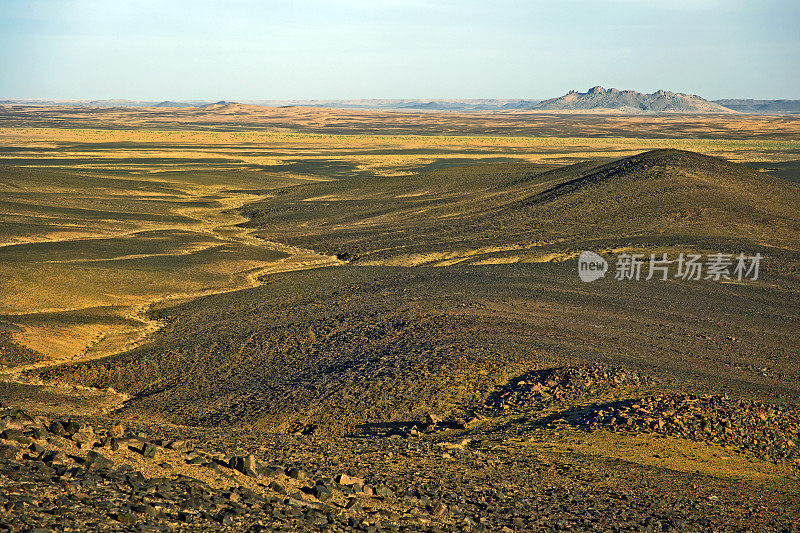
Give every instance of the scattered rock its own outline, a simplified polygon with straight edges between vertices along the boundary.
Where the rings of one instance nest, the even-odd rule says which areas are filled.
[[[332,497],[332,492],[328,488],[323,485],[315,485],[312,490],[312,494],[320,501],[329,501]]]
[[[441,423],[442,422],[442,418],[434,414],[430,413],[429,412],[426,416],[426,423],[431,426],[435,426]]]
[[[357,484],[364,485],[364,479],[347,475],[348,474],[338,474],[334,479],[335,482],[341,485],[353,485]]]
[[[141,452],[144,457],[151,459],[155,457],[157,451],[157,447],[153,444],[146,441],[141,448]]]
[[[127,526],[136,524],[138,520],[137,516],[133,513],[121,511],[116,514],[116,520],[122,524]]]
[[[88,452],[86,457],[85,464],[86,469],[108,469],[113,468],[114,464],[113,461],[104,456],[97,452],[92,450]]]
[[[380,498],[389,498],[393,496],[393,492],[387,486],[383,485],[377,485],[374,490],[374,496]]]
[[[15,460],[17,457],[20,451],[16,446],[10,445],[0,444],[0,459],[9,460]]]
[[[286,475],[289,477],[296,480],[301,481],[307,480],[309,476],[305,470],[295,467],[288,469]]]
[[[493,409],[527,408],[542,409],[554,403],[567,401],[572,402],[582,396],[589,394],[594,394],[614,389],[639,386],[647,381],[635,372],[622,368],[615,368],[602,365],[581,365],[555,368],[530,372],[514,380],[491,397],[486,404],[486,408]]]
[[[603,428],[620,431],[666,434],[695,440],[736,447],[752,452],[762,458],[774,461],[796,461],[800,456],[792,438],[800,433],[800,410],[746,400],[733,400],[724,396],[697,396],[680,394],[676,395],[655,396],[595,407],[579,419],[578,424],[590,430]]]

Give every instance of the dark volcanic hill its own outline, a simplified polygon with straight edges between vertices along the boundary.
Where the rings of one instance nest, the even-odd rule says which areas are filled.
[[[798,343],[798,311],[786,303],[797,298],[800,187],[721,159],[675,150],[658,150],[604,164],[584,163],[556,169],[532,165],[482,165],[393,178],[358,178],[293,187],[246,210],[267,239],[351,252],[356,260],[347,266],[268,276],[261,287],[160,307],[153,312],[166,325],[150,344],[109,358],[45,371],[43,375],[98,387],[113,387],[134,396],[125,412],[164,417],[174,422],[207,425],[243,423],[270,430],[346,432],[381,424],[420,421],[428,413],[463,417],[512,377],[547,364],[613,360],[688,383],[693,390],[730,391],[762,398],[800,399],[800,374],[794,348]],[[581,283],[571,261],[560,261],[583,249],[607,251],[638,247],[651,251],[665,249],[761,252],[765,257],[765,281],[742,283],[659,281]],[[772,376],[740,369],[743,361],[757,369],[769,368]],[[725,321],[709,321],[723,309]]]
[[[715,103],[706,100],[698,96],[661,90],[651,94],[645,94],[630,90],[606,89],[597,85],[584,93],[572,91],[566,95],[539,103],[532,109],[541,110],[566,111],[603,111],[610,110],[634,113],[732,113],[732,110]]]
[[[585,162],[559,168],[529,164],[499,164],[445,169],[390,180],[367,177],[312,184],[282,191],[278,196],[247,207],[246,213],[267,239],[296,244],[333,253],[342,253],[361,262],[386,261],[436,264],[437,259],[476,262],[508,255],[530,260],[535,256],[579,250],[601,240],[626,242],[634,238],[668,243],[705,239],[737,246],[741,242],[781,244],[796,250],[800,244],[800,215],[795,205],[800,201],[800,189],[794,184],[721,159],[678,150],[657,150],[607,163]]]

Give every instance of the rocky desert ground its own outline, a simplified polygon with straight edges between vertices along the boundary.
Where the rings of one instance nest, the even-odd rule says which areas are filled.
[[[0,115],[0,530],[21,531],[798,531],[800,508],[800,211],[798,119],[791,115],[571,115],[552,113],[426,113],[221,105],[204,108],[99,108],[67,106],[2,106]],[[578,277],[578,256],[589,249],[608,259],[641,254],[645,274],[659,257],[759,254],[760,275],[659,279],[616,279],[612,272],[588,284]]]

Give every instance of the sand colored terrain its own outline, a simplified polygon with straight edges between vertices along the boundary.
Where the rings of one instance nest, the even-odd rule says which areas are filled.
[[[203,109],[2,108],[0,116],[0,350],[3,362],[2,397],[52,416],[122,420],[153,435],[193,436],[206,448],[281,457],[325,477],[345,470],[390,485],[397,495],[371,503],[417,524],[469,530],[485,517],[490,530],[621,529],[711,530],[782,529],[797,512],[798,454],[787,443],[796,433],[798,319],[800,191],[790,180],[800,157],[800,122],[793,117],[719,115],[647,117],[521,113],[429,114],[222,105]],[[574,258],[588,248],[610,257],[619,252],[759,252],[765,257],[761,279],[747,282],[578,280]],[[765,433],[722,445],[712,439],[736,413],[703,412],[707,426],[670,434],[604,426],[596,430],[576,421],[592,408],[610,410],[652,395],[730,396],[756,405]],[[539,400],[492,404],[531,375],[591,365],[647,377],[635,386],[584,379],[585,393],[555,385]],[[257,487],[267,480],[204,470],[164,451],[168,469],[123,451],[113,458],[155,477],[169,470],[201,479],[218,488]],[[207,516],[201,527],[222,527],[218,515]],[[671,424],[685,423],[667,411],[661,414]]]
[[[264,242],[239,225],[247,220],[236,210],[243,205],[267,197],[269,188],[291,182],[288,178],[262,182],[252,179],[264,194],[237,190],[242,181],[225,184],[150,176],[120,180],[101,173],[64,174],[57,171],[32,172],[21,170],[0,175],[0,179],[15,207],[1,216],[9,228],[22,216],[37,230],[34,234],[2,234],[3,288],[0,298],[2,320],[12,328],[11,340],[42,355],[46,361],[82,360],[124,351],[140,344],[160,326],[145,315],[151,304],[158,301],[178,300],[254,286],[262,273],[335,264],[337,260],[296,247]]]
[[[187,130],[224,131],[297,131],[327,134],[443,134],[479,136],[491,135],[554,136],[578,137],[586,136],[620,137],[625,132],[635,137],[676,138],[689,136],[703,138],[797,138],[798,118],[787,115],[741,115],[728,112],[716,115],[679,114],[654,117],[623,114],[571,114],[567,112],[516,111],[484,113],[440,113],[349,110],[294,106],[290,107],[272,107],[232,104],[228,113],[222,108],[101,108],[62,106],[6,106],[0,110],[0,117],[5,125],[25,127],[51,127],[56,120],[60,127],[69,129],[170,130],[180,133]]]

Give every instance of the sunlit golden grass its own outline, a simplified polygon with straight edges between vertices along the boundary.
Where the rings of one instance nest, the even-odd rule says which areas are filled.
[[[7,244],[128,235],[141,231],[162,230],[188,231],[244,246],[263,246],[263,242],[236,225],[246,221],[234,209],[269,195],[269,189],[305,182],[344,179],[352,176],[403,177],[431,168],[497,161],[564,164],[577,161],[618,158],[655,148],[679,148],[740,161],[778,161],[799,158],[800,140],[790,134],[800,127],[794,122],[760,117],[683,117],[596,117],[580,119],[534,115],[427,115],[299,109],[289,110],[257,109],[250,115],[220,117],[205,111],[179,111],[144,116],[133,110],[99,110],[95,117],[128,128],[77,127],[0,127],[1,163],[64,178],[0,175],[0,190],[14,197],[15,206],[0,215],[0,222],[19,229],[0,235],[0,242]],[[170,257],[184,255],[184,262],[136,255],[123,249],[108,250],[98,264],[88,265],[80,256],[2,265],[0,303],[7,314],[98,306],[134,306],[160,298],[217,291],[250,285],[261,274],[325,264],[325,257],[298,250],[290,251],[293,259],[268,261],[252,256],[211,252],[210,243],[161,250]],[[560,260],[571,256],[558,248],[515,246],[407,253],[375,264],[448,266],[461,263],[490,264]],[[49,324],[33,326],[15,336],[19,342],[53,356],[60,352],[73,353],[92,346],[96,339],[128,335],[107,325],[69,330]],[[423,187],[386,193],[400,199],[433,198],[444,194]],[[304,199],[309,202],[363,201],[358,191]],[[210,131],[192,119],[221,119],[222,131]],[[170,223],[125,215],[130,212],[174,217]],[[668,130],[682,123],[683,131],[665,138],[657,124]],[[56,210],[64,207],[85,209],[90,214],[64,214]],[[773,136],[735,136],[754,128]],[[363,224],[385,222],[385,215],[375,215]],[[528,127],[548,132],[554,127],[557,134],[529,133]],[[458,204],[453,202],[452,220],[459,218]],[[314,131],[322,127],[336,127],[337,132]],[[410,209],[404,217],[424,216]],[[175,117],[185,121],[177,131]],[[728,228],[736,234],[748,228]],[[79,186],[72,176],[85,180]],[[436,124],[438,132],[425,127]]]
[[[14,334],[13,339],[16,343],[25,346],[42,354],[52,360],[64,359],[81,354],[86,348],[109,336],[118,337],[137,330],[130,326],[115,326],[104,324],[69,325],[51,324],[43,324],[41,325],[26,325],[24,331]],[[118,348],[124,347],[124,342]]]
[[[259,167],[276,167],[293,162],[327,162],[333,159],[351,164],[356,169],[387,175],[404,174],[439,160],[458,158],[468,162],[494,157],[531,162],[561,163],[584,159],[620,157],[656,148],[672,148],[694,151],[738,161],[777,161],[796,158],[800,150],[800,140],[757,138],[744,139],[714,138],[676,138],[516,136],[315,134],[284,131],[213,132],[201,131],[109,130],[68,130],[44,128],[2,128],[0,132],[0,142],[22,148],[49,148],[62,146],[57,152],[25,152],[26,165],[37,166],[37,159],[58,159],[59,164],[81,168],[101,168],[109,166],[142,170],[173,169],[194,165],[209,169],[223,169]],[[8,152],[0,160],[21,157],[20,153]],[[69,161],[89,158],[91,163]],[[98,143],[113,143],[98,147]],[[159,162],[160,157],[170,161]]]

